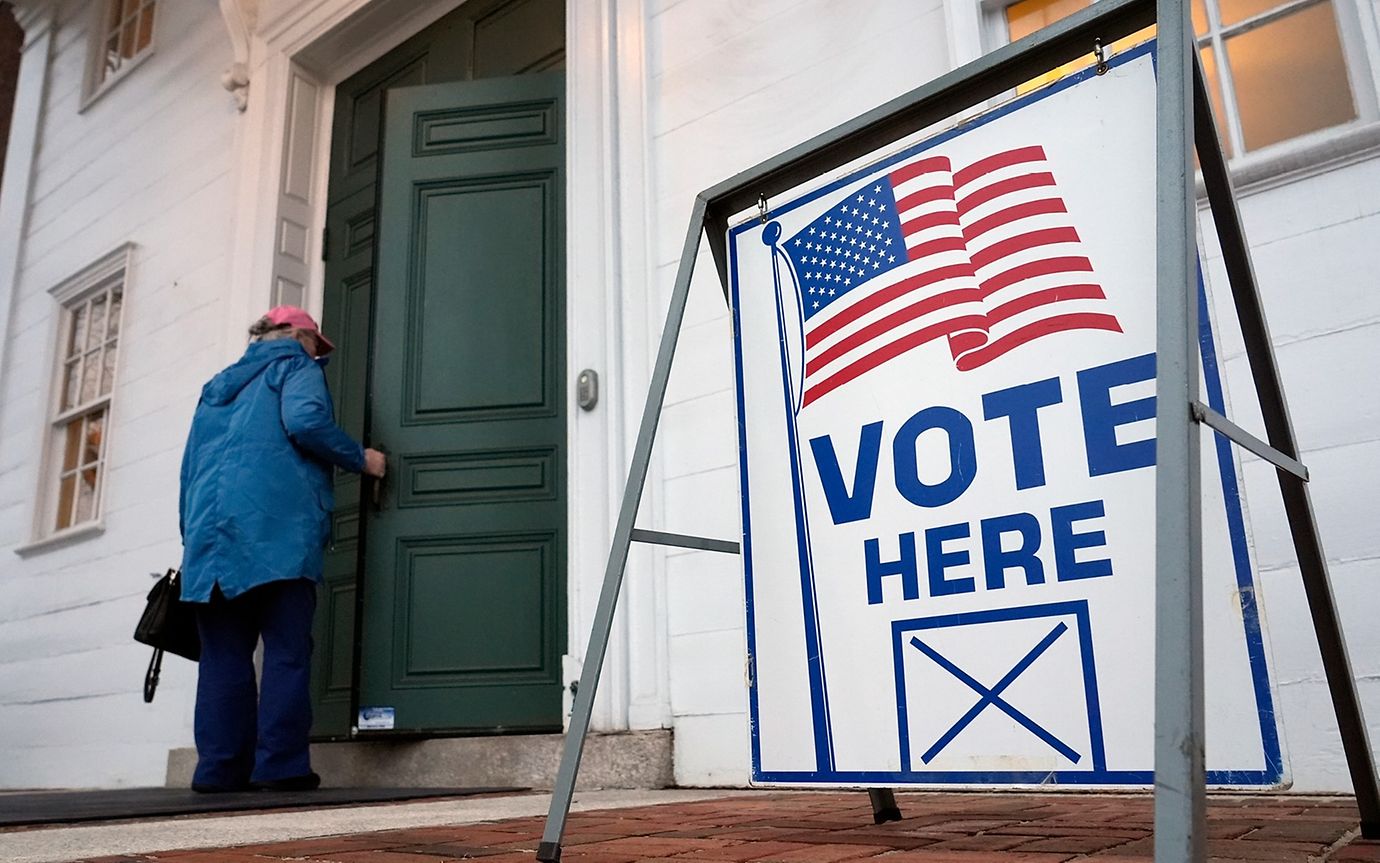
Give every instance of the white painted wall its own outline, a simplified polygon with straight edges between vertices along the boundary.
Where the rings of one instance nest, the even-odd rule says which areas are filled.
[[[649,4],[650,131],[654,163],[655,258],[662,309],[666,306],[695,193],[945,72],[949,67],[945,21],[941,1],[860,3],[837,0],[768,0],[746,4],[725,0],[684,0]],[[671,689],[677,782],[687,785],[742,784],[748,776],[743,593],[738,559],[711,552],[666,552]],[[701,254],[674,366],[659,438],[664,506],[659,526],[670,531],[737,539],[740,522],[729,320],[707,248]]]
[[[145,573],[175,564],[181,555],[176,533],[178,472],[183,440],[200,385],[220,366],[223,297],[233,216],[232,149],[237,111],[218,79],[231,54],[223,25],[210,7],[184,3],[160,4],[153,56],[81,112],[88,17],[84,0],[60,3],[32,174],[31,201],[14,283],[0,288],[11,309],[0,381],[0,732],[0,787],[162,784],[169,747],[190,744],[193,665],[169,657],[155,705],[143,705],[139,686],[149,651],[130,639],[151,580]],[[126,241],[137,244],[127,286],[119,375],[109,436],[104,535],[20,557],[14,550],[31,539],[39,453],[49,400],[56,307],[47,290]]]
[[[1380,634],[1373,623],[1380,614],[1380,534],[1374,522],[1380,509],[1380,402],[1374,382],[1380,375],[1380,283],[1380,158],[1369,159],[1242,197],[1240,206],[1301,453],[1311,475],[1310,490],[1372,743],[1380,742]],[[1243,471],[1264,612],[1286,748],[1297,790],[1346,790],[1351,787],[1273,467],[1244,452]],[[1264,438],[1264,431],[1215,241],[1204,247],[1231,409],[1240,424]]]

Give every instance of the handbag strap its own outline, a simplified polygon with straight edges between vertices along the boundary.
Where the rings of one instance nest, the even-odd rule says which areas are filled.
[[[143,694],[144,703],[152,703],[159,681],[164,650],[160,648],[155,648],[144,679]]]

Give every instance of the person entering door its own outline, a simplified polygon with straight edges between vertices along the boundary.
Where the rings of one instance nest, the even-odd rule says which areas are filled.
[[[337,426],[322,368],[333,346],[306,311],[279,305],[250,327],[251,342],[241,359],[205,384],[192,423],[182,462],[179,514],[183,542],[182,599],[196,604],[201,647],[194,726],[198,760],[191,787],[204,794],[257,788],[310,791],[321,783],[309,759],[311,626],[333,505],[332,472],[336,468],[381,478],[387,469],[384,453],[362,446]],[[262,679],[256,684],[252,653],[261,638],[264,645]]]

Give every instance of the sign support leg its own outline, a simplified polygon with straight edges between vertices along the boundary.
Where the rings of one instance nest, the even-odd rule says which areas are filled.
[[[895,798],[893,790],[889,788],[871,788],[868,792],[873,811],[874,824],[880,824],[891,821],[899,821],[903,819]]]
[[[1344,641],[1306,480],[1282,469],[1277,474],[1292,537],[1360,814],[1362,834],[1370,839],[1380,838],[1380,784],[1356,687],[1354,673]],[[1298,460],[1298,449],[1228,169],[1218,144],[1208,95],[1200,64],[1194,66],[1195,137],[1204,182],[1246,348],[1246,354],[1260,403],[1269,444],[1286,456]]]
[[[542,863],[559,863],[561,852],[561,842],[593,709],[593,703],[608,644],[637,514],[648,471],[653,443],[662,408],[703,228],[706,205],[703,197],[697,197],[690,220],[636,442],[590,637],[584,656],[584,662],[546,822],[536,857]]]
[[[1157,262],[1156,507],[1155,770],[1154,856],[1156,863],[1199,863],[1205,859],[1205,813],[1203,619],[1201,572],[1199,429],[1189,411],[1198,393],[1196,201],[1193,172],[1192,60],[1194,51],[1186,0],[1157,0],[1158,37],[1157,136]]]

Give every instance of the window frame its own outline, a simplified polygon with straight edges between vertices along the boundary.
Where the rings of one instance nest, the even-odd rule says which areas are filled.
[[[1225,27],[1212,27],[1219,12],[1215,4],[1202,0],[1209,30],[1203,37],[1194,32],[1195,47],[1211,46],[1221,80],[1223,103],[1230,116],[1218,118],[1219,130],[1230,142],[1231,155],[1228,164],[1241,190],[1317,173],[1380,152],[1380,32],[1377,28],[1375,0],[1281,0],[1279,7]],[[1331,3],[1343,48],[1346,71],[1357,116],[1349,122],[1317,130],[1243,153],[1241,147],[1240,120],[1234,85],[1223,48],[1225,40],[1322,2]],[[1010,42],[1005,10],[1020,0],[977,0],[984,51],[990,51]]]
[[[54,322],[50,330],[49,392],[42,421],[42,444],[30,542],[16,549],[17,554],[24,555],[75,540],[104,532],[104,503],[109,482],[110,441],[123,356],[122,348],[126,337],[125,321],[135,248],[134,243],[125,243],[47,291],[54,301]],[[115,358],[111,368],[109,392],[95,397],[76,406],[64,409],[66,350],[74,310],[100,293],[107,293],[118,287],[122,299],[116,322]],[[90,518],[61,528],[55,527],[60,490],[64,431],[71,422],[78,421],[97,411],[104,411],[104,428],[98,457],[94,464],[99,473]],[[110,330],[110,309],[107,305],[107,334]],[[88,469],[79,462],[76,472]]]
[[[88,27],[86,67],[83,78],[83,94],[78,113],[82,113],[153,55],[157,45],[157,38],[161,17],[157,6],[158,0],[140,0],[140,14],[147,6],[153,6],[153,24],[150,31],[148,44],[140,51],[120,64],[119,68],[105,77],[101,76],[104,58],[104,45],[107,37],[105,24],[112,6],[124,0],[103,0],[91,4],[88,13]]]

